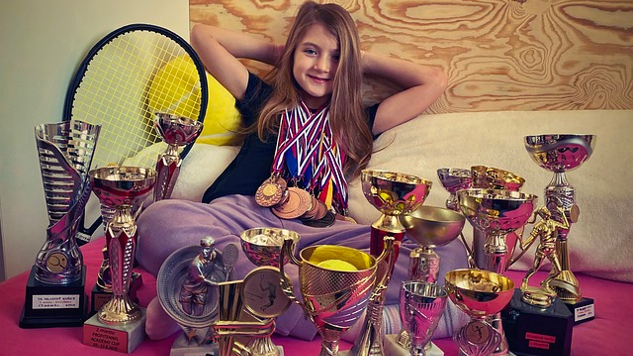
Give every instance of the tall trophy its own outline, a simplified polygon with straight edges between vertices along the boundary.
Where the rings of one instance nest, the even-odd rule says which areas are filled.
[[[560,134],[544,134],[546,135],[525,136],[524,141],[525,147],[531,158],[541,167],[554,173],[553,178],[545,189],[545,205],[551,213],[554,220],[561,222],[563,213],[570,224],[578,220],[579,210],[575,200],[575,189],[570,184],[566,176],[566,172],[576,169],[592,156],[596,141],[596,135]],[[571,226],[567,228],[558,230],[556,248],[562,266],[562,270],[551,283],[559,298],[566,303],[575,316],[575,321],[580,322],[590,320],[594,314],[593,298],[583,298],[580,286],[571,269],[568,248],[568,236]]]
[[[91,189],[88,174],[100,129],[100,125],[94,125],[75,120],[52,124],[42,124],[35,127],[35,134],[50,226],[46,230],[46,240],[38,253],[27,283],[25,304],[18,325],[23,328],[32,328],[62,326],[81,326],[86,318],[85,271],[82,254],[78,247],[76,236],[85,205],[90,195]]]
[[[163,262],[156,279],[157,293],[158,299],[162,307],[169,316],[177,322],[183,332],[178,335],[170,350],[170,356],[200,355],[217,354],[218,350],[217,344],[213,343],[213,336],[209,327],[219,316],[219,290],[218,283],[227,281],[230,277],[231,271],[237,256],[229,251],[238,250],[234,244],[228,244],[222,252],[215,248],[215,240],[209,236],[202,239],[199,246],[186,246],[175,251]]]
[[[386,290],[391,278],[394,266],[398,257],[399,247],[406,230],[399,218],[403,215],[409,214],[423,204],[429,193],[432,185],[431,181],[413,175],[387,171],[365,169],[361,173],[362,190],[367,200],[383,214],[371,227],[370,254],[375,257],[382,255],[385,237],[389,236],[395,239],[394,249],[391,256],[378,265],[376,284],[368,304],[365,318],[360,334],[349,352],[349,356],[384,355],[382,331],[382,314],[384,307]]]
[[[113,166],[99,168],[90,171],[90,182],[93,187],[93,191],[101,203],[115,208],[116,212],[106,227],[106,244],[109,256],[113,296],[107,303],[102,306],[96,314],[84,323],[83,336],[84,344],[100,348],[110,349],[130,353],[144,340],[145,311],[134,303],[129,296],[129,289],[137,241],[137,227],[132,211],[141,204],[151,192],[156,178],[156,173],[153,169],[136,167]]]
[[[408,280],[415,282],[437,283],[439,277],[440,257],[434,250],[451,242],[459,236],[465,224],[465,219],[463,215],[447,208],[434,207],[422,205],[410,213],[399,217],[407,232],[407,237],[419,246],[410,253],[409,259]],[[408,351],[411,346],[408,332],[404,327],[397,336],[387,335],[384,346],[387,354],[399,354],[395,344]],[[429,349],[435,345],[428,344]],[[428,289],[433,287],[424,287]]]
[[[291,263],[299,266],[299,284],[302,301],[296,297],[292,284],[289,279],[283,278],[283,291],[295,302],[301,306],[314,324],[322,340],[322,346],[319,356],[334,356],[338,355],[339,342],[341,335],[358,321],[370,298],[373,293],[378,265],[382,261],[393,254],[393,237],[387,236],[385,240],[385,247],[381,256],[377,259],[371,255],[350,247],[327,245],[313,246],[302,249],[299,253],[299,259],[292,253],[294,242],[290,239],[285,240],[281,254],[279,268],[284,276],[284,259],[289,258]]]
[[[203,123],[199,121],[176,115],[165,113],[155,113],[155,127],[162,138],[167,144],[167,148],[165,152],[159,155],[156,167],[157,177],[154,192],[154,201],[170,198],[177,179],[182,161],[179,155],[179,148],[187,145],[196,140],[201,133],[203,128]]]
[[[456,193],[458,190],[472,188],[472,174],[470,169],[456,168],[439,168],[437,171],[438,178],[442,186],[449,192],[449,196],[446,201],[445,204],[447,208],[456,211],[461,212]]]
[[[463,354],[470,356],[488,356],[498,349],[504,336],[489,321],[488,317],[497,314],[510,302],[514,291],[514,283],[509,278],[495,272],[471,269],[461,269],[448,272],[445,277],[445,284],[451,301],[460,309],[471,317],[471,321],[457,330],[453,337]]]
[[[509,242],[506,236],[518,230],[522,230],[531,216],[537,202],[537,196],[530,194],[508,190],[492,189],[477,189],[473,188],[461,190],[457,192],[462,212],[471,225],[484,237],[481,251],[474,248],[470,250],[482,254],[479,258],[478,267],[485,270],[503,274],[515,260],[513,257],[516,246],[517,239],[513,238]],[[506,355],[508,351],[507,341],[504,335],[501,319],[501,314],[494,314],[491,322],[503,338],[499,345],[500,349],[495,351],[494,355]]]
[[[426,347],[430,340],[446,308],[448,295],[445,288],[434,283],[418,281],[404,281],[400,290],[399,307],[400,315],[404,329],[409,336],[409,350],[411,356],[426,356]]]

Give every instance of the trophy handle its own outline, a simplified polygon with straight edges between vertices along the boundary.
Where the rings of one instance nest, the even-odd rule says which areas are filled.
[[[295,296],[292,283],[285,273],[284,268],[286,258],[288,258],[288,261],[300,267],[302,263],[294,255],[293,251],[295,243],[293,239],[289,238],[285,238],[280,253],[279,268],[281,276],[281,286],[282,290],[291,301],[296,303],[301,306],[304,310],[308,310],[303,303]]]

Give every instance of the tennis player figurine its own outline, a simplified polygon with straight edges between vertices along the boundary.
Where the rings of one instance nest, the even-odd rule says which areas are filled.
[[[202,247],[200,254],[193,259],[189,268],[189,273],[182,285],[180,295],[180,302],[185,313],[194,316],[198,316],[202,315],[207,299],[207,294],[210,282],[206,277],[215,266],[216,253],[214,249],[215,241],[212,237],[206,237],[199,242]]]
[[[556,245],[558,229],[568,229],[570,225],[562,208],[557,207],[563,220],[562,223],[553,219],[551,213],[545,205],[534,212],[534,221],[538,215],[541,219],[533,228],[528,238],[520,243],[523,251],[527,248],[538,238],[540,243],[537,247],[533,264],[524,277],[522,282],[521,289],[524,293],[522,298],[526,303],[533,304],[539,304],[532,296],[536,290],[528,286],[528,281],[540,268],[544,258],[548,258],[552,265],[552,268],[546,279],[541,282],[541,290],[544,294],[555,296],[556,292],[551,288],[550,283],[560,272],[562,268],[556,249]]]

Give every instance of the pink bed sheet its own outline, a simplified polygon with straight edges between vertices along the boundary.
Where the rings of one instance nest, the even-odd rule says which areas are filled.
[[[621,356],[630,355],[628,333],[633,323],[633,284],[615,282],[583,275],[576,275],[582,286],[584,295],[595,300],[595,319],[573,327],[572,356]],[[82,344],[82,327],[31,329],[19,329],[18,322],[25,298],[25,289],[28,273],[26,272],[0,283],[0,324],[2,328],[0,335],[0,355],[34,355],[45,354],[49,356],[64,355],[115,355],[117,352],[90,347]],[[102,256],[103,239],[98,239],[82,247],[87,273],[86,292],[90,290],[95,283]],[[290,356],[318,355],[321,342],[317,339],[310,342],[292,338],[276,336],[273,339],[276,344],[283,346],[285,355]],[[146,340],[131,353],[137,356],[153,356],[168,355],[175,336],[159,341]],[[145,306],[155,295],[155,280],[143,271],[143,285],[139,291],[140,305]],[[458,356],[458,350],[452,339],[446,338],[433,341],[449,356]],[[510,271],[507,275],[516,282],[520,282],[523,272]],[[341,341],[340,350],[348,350],[352,345]],[[544,276],[542,271],[531,280],[539,280]]]

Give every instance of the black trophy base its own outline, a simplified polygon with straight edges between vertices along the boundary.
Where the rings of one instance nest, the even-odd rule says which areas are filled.
[[[93,316],[99,309],[111,299],[113,294],[109,291],[105,291],[96,284],[91,291],[90,306],[89,317]],[[129,292],[130,299],[135,303],[139,305],[139,300],[137,295],[138,289],[143,285],[142,278],[142,274],[135,272],[133,272],[130,283]]]
[[[574,325],[576,325],[595,319],[594,299],[590,298],[583,297],[580,301],[573,304],[566,303],[566,305],[572,314],[574,318]]]
[[[520,289],[515,289],[513,297],[510,303],[502,312],[503,326],[510,350],[517,356],[569,356],[571,352],[571,346],[574,320],[572,314],[563,302],[556,298],[550,307],[543,308],[530,305],[522,301],[522,293]]]
[[[82,269],[82,275],[80,280],[71,284],[66,285],[50,284],[40,282],[35,279],[37,267],[33,266],[31,270],[29,278],[27,282],[25,304],[22,311],[19,322],[19,327],[27,329],[32,328],[69,327],[82,326],[87,317],[86,313],[87,299],[85,292],[85,265]]]

